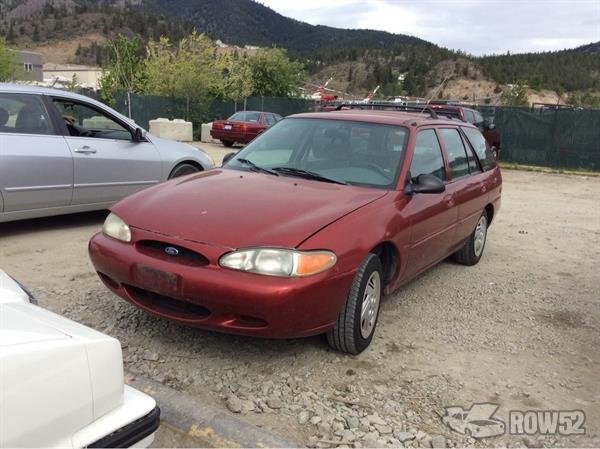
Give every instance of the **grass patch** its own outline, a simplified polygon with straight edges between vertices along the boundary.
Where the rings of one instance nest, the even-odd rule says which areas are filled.
[[[507,169],[516,170],[537,172],[557,174],[562,174],[584,176],[600,177],[600,172],[584,169],[577,169],[555,168],[521,164],[515,163],[505,162],[499,161],[498,163],[501,169]]]

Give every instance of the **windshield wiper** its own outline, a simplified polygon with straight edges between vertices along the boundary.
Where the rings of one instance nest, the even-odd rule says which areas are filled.
[[[344,185],[347,185],[347,183],[343,181],[338,180],[321,175],[318,173],[297,168],[291,167],[276,167],[271,170],[278,172],[289,175],[319,181],[332,183]]]
[[[249,166],[250,167],[252,171],[261,172],[269,174],[276,176],[280,175],[274,171],[268,169],[260,166],[249,160],[244,158],[238,158],[234,160],[236,161]]]

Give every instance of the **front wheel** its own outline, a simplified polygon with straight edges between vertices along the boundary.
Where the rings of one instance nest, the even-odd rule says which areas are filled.
[[[461,249],[456,252],[453,257],[458,263],[469,266],[477,264],[482,257],[487,237],[488,221],[488,215],[486,211],[484,211],[479,220],[474,230]]]
[[[369,254],[361,264],[354,279],[346,301],[339,315],[335,325],[327,334],[327,339],[330,346],[339,351],[351,354],[358,354],[368,347],[373,337],[378,318],[382,293],[382,267],[380,259],[374,254]]]
[[[172,170],[172,171],[169,176],[169,179],[191,174],[195,173],[199,171],[198,167],[188,163],[182,163],[178,165]]]

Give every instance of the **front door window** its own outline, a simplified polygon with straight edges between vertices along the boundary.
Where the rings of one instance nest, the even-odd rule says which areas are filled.
[[[67,100],[55,99],[54,102],[67,127],[69,134],[73,137],[79,137],[120,140],[132,141],[132,136],[130,130],[126,128],[115,120],[98,109],[80,103]]]

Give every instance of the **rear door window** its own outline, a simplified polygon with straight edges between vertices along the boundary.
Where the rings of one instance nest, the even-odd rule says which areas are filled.
[[[462,129],[480,161],[484,172],[497,166],[496,161],[485,139],[479,130],[477,129],[466,127],[462,127]]]
[[[445,180],[445,168],[440,145],[435,132],[432,128],[418,132],[414,152],[410,168],[410,176],[414,182],[418,176],[422,174],[431,174],[437,177],[443,181]]]
[[[23,94],[2,93],[0,96],[0,132],[22,134],[35,134],[50,135],[55,134],[49,115],[43,102],[39,95]]]
[[[481,171],[477,157],[468,142],[465,136],[461,134],[461,137],[463,141],[463,144],[466,150],[469,164],[469,169],[471,174],[480,173]]]
[[[469,175],[470,172],[467,154],[461,137],[457,128],[443,128],[439,130],[445,145],[446,152],[448,157],[448,161],[452,175],[452,179],[457,179]]]

